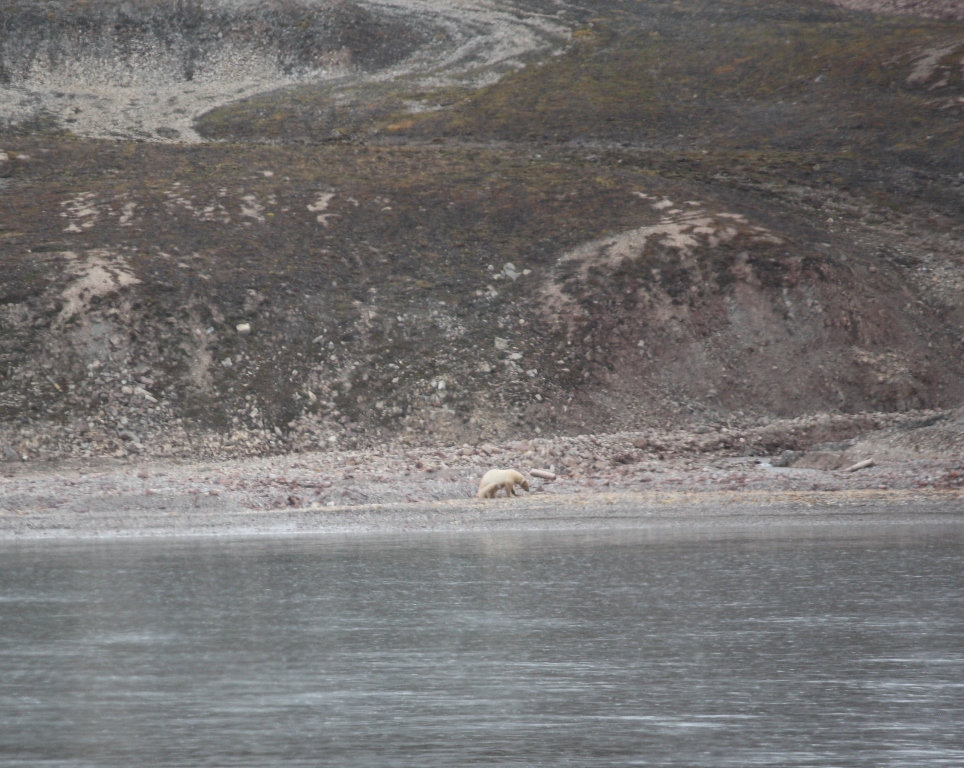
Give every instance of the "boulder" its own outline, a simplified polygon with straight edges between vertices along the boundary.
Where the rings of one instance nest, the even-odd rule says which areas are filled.
[[[831,451],[812,451],[805,454],[792,465],[796,468],[815,469],[829,471],[838,469],[842,467],[844,463],[843,452]]]

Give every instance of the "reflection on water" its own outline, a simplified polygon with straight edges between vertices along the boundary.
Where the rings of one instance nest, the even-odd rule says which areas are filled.
[[[154,541],[0,547],[0,766],[62,766],[459,766],[470,765],[877,766],[964,765],[964,561],[961,529],[941,534],[864,537],[841,541],[792,539],[706,540],[626,534],[478,534],[173,542]]]

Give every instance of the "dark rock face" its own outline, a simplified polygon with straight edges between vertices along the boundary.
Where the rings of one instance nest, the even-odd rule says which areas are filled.
[[[114,84],[129,82],[177,83],[214,78],[227,69],[242,69],[254,59],[276,68],[280,74],[290,75],[328,69],[376,69],[391,65],[412,52],[423,41],[419,32],[392,20],[379,18],[351,3],[339,2],[321,5],[292,2],[251,4],[240,6],[195,2],[155,2],[74,4],[63,2],[22,4],[4,3],[0,10],[0,84],[22,85],[49,74],[76,78],[91,66]]]

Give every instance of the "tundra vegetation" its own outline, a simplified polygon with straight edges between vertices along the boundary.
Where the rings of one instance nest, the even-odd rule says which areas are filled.
[[[958,406],[964,391],[964,21],[848,10],[814,0],[606,0],[582,7],[518,0],[504,35],[489,34],[490,49],[522,40],[509,54],[469,59],[466,29],[409,15],[380,16],[363,4],[338,3],[324,20],[292,4],[237,14],[178,3],[160,21],[135,3],[120,23],[114,6],[1,2],[0,80],[7,106],[0,131],[0,438],[7,458],[82,460],[98,457],[225,457],[384,446],[430,446],[714,425],[742,429],[815,414],[891,413]],[[145,86],[130,39],[145,35],[174,57]],[[70,32],[79,19],[100,32],[101,54],[83,57]],[[83,99],[76,93],[78,66],[100,73],[103,89]],[[123,77],[134,78],[145,102],[132,99]],[[181,30],[176,12],[198,17]],[[801,447],[790,438],[767,452]]]

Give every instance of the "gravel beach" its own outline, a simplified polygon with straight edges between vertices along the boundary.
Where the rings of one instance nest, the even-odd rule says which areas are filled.
[[[850,525],[858,523],[919,524],[964,522],[964,467],[960,411],[923,414],[807,417],[743,430],[619,434],[548,438],[493,445],[327,452],[205,462],[106,460],[85,463],[7,462],[0,483],[0,539],[316,532],[437,530],[530,530],[672,526]],[[516,468],[527,476],[531,491],[516,498],[475,499],[480,478],[488,469]],[[787,445],[787,434],[796,434],[809,448],[764,456],[767,441]]]
[[[964,494],[957,492],[848,491],[844,492],[818,492],[590,493],[580,496],[543,496],[529,499],[492,501],[456,500],[403,504],[376,504],[322,508],[255,510],[239,508],[230,503],[199,505],[171,500],[166,511],[138,505],[133,498],[120,499],[114,508],[78,514],[47,512],[0,517],[0,541],[31,539],[78,539],[158,536],[233,536],[244,535],[395,532],[522,531],[649,529],[655,532],[680,529],[716,535],[722,531],[764,532],[776,528],[792,528],[814,536],[841,535],[865,527],[964,525]]]

